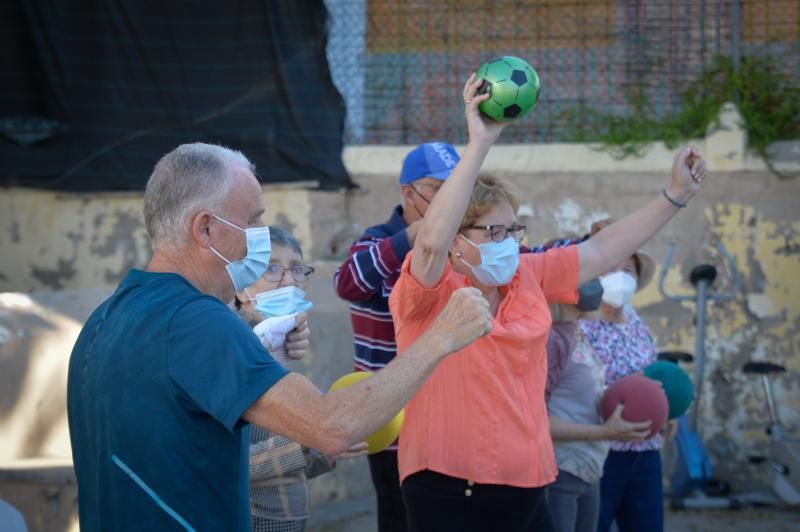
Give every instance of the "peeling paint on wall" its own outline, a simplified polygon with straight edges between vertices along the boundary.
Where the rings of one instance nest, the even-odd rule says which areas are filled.
[[[64,288],[71,279],[75,277],[77,271],[75,267],[76,257],[68,260],[62,258],[58,258],[54,269],[41,268],[35,265],[31,265],[31,276],[47,288],[55,290]]]
[[[0,244],[4,252],[0,269],[5,277],[0,284],[0,291],[29,291],[97,287],[118,282],[129,267],[143,267],[150,256],[150,248],[143,231],[141,198],[134,194],[105,194],[88,197],[25,189],[7,189],[0,197],[0,226],[7,227],[16,226],[15,236],[0,231]]]
[[[143,219],[143,198],[141,194],[121,194],[61,195],[50,192],[24,189],[7,189],[0,197],[0,228],[9,228],[0,232],[0,246],[3,251],[0,263],[0,291],[20,291],[56,290],[115,286],[131,268],[145,268],[152,254]],[[313,245],[310,227],[311,210],[306,190],[294,188],[270,188],[263,192],[267,209],[265,216],[266,223],[281,225],[291,230],[307,250]]]
[[[706,335],[706,379],[701,406],[702,431],[720,476],[743,486],[755,478],[763,481],[767,474],[765,467],[748,465],[747,455],[766,453],[768,438],[764,431],[769,416],[761,379],[743,374],[740,368],[749,360],[768,361],[785,365],[789,373],[773,378],[780,416],[791,433],[800,431],[800,360],[797,347],[800,343],[800,256],[782,251],[790,248],[800,235],[800,223],[795,219],[781,219],[778,212],[759,213],[752,205],[724,202],[705,208],[704,216],[711,231],[701,251],[692,253],[692,260],[672,266],[667,274],[665,284],[670,292],[693,293],[687,278],[692,265],[708,261],[717,266],[719,276],[714,289],[726,292],[730,287],[730,276],[721,257],[710,250],[718,242],[722,243],[734,259],[741,278],[741,291],[732,302],[708,303]],[[694,351],[694,303],[663,303],[654,284],[636,300],[646,316],[661,315],[659,320],[648,320],[663,348]]]
[[[300,243],[304,250],[311,250],[313,246],[313,236],[311,230],[311,221],[314,215],[312,209],[308,191],[300,189],[291,189],[271,188],[264,191],[264,201],[266,206],[265,221],[270,225],[276,225],[289,230]]]
[[[595,211],[587,213],[583,211],[582,207],[572,198],[568,197],[561,201],[554,213],[553,217],[559,230],[561,235],[582,235],[588,232],[588,227],[595,221],[601,220],[609,217],[608,213],[604,211],[599,212]]]

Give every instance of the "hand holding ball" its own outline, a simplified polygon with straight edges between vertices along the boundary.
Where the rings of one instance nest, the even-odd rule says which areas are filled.
[[[629,422],[637,422],[652,421],[648,437],[652,437],[660,431],[667,419],[669,409],[666,394],[659,383],[638,373],[624,377],[613,384],[607,389],[601,401],[601,412],[604,422],[612,415],[618,404],[624,404],[622,418]]]
[[[490,93],[490,98],[480,103],[479,108],[482,113],[498,122],[504,122],[523,117],[530,112],[538,100],[540,85],[539,76],[526,61],[514,56],[502,56],[489,61],[480,67],[476,75],[476,80],[483,80],[483,84],[477,94]]]
[[[366,439],[368,446],[368,453],[373,454],[382,451],[394,442],[397,438],[403,425],[404,417],[404,410],[401,410],[390,422]],[[350,386],[372,376],[371,372],[353,372],[343,376],[331,385],[329,391]]]

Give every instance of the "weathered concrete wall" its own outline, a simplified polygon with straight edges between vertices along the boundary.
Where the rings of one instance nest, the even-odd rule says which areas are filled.
[[[790,430],[800,431],[800,221],[797,204],[800,193],[800,180],[781,181],[767,172],[757,160],[742,156],[733,168],[725,157],[718,158],[717,170],[707,179],[705,189],[646,249],[660,264],[669,241],[676,241],[679,247],[666,279],[671,292],[692,293],[686,278],[693,264],[710,261],[721,267],[720,288],[728,287],[724,264],[713,248],[722,241],[734,257],[743,279],[741,293],[730,303],[709,305],[707,378],[701,424],[721,476],[734,480],[736,485],[764,478],[764,470],[744,464],[746,455],[765,449],[766,404],[758,382],[741,374],[740,367],[747,359],[771,360],[788,366],[789,374],[775,381],[781,416]],[[0,313],[0,463],[35,455],[69,455],[63,409],[64,366],[81,322],[130,267],[144,267],[150,255],[141,217],[142,196],[133,194],[68,195],[9,188],[0,195],[0,291],[20,293],[2,297]],[[346,305],[334,295],[330,279],[341,255],[365,226],[384,221],[399,197],[396,181],[404,148],[349,149],[344,156],[361,189],[345,193],[326,193],[294,188],[265,188],[268,222],[289,227],[300,239],[318,270],[309,293],[316,304],[312,312],[312,352],[301,367],[322,389],[351,368],[352,344]],[[671,157],[669,150],[655,146],[644,160],[618,162],[587,147],[553,146],[497,147],[487,164],[487,170],[507,176],[518,184],[528,214],[529,242],[538,243],[559,235],[585,232],[592,221],[607,216],[621,216],[656,196],[667,180]],[[659,347],[694,350],[693,305],[663,302],[654,282],[634,300],[656,335]],[[371,490],[364,459],[340,465],[340,470],[313,483],[314,503],[360,495]]]
[[[142,194],[112,193],[78,195],[14,188],[0,191],[0,247],[3,251],[0,267],[0,291],[26,292],[48,290],[66,290],[115,286],[130,268],[144,268],[152,254],[145,230],[142,209]],[[310,241],[307,220],[311,217],[307,191],[291,187],[269,188],[267,222],[291,228],[303,244]]]

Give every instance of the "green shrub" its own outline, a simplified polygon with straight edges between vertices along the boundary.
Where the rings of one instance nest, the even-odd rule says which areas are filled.
[[[644,91],[638,88],[628,99],[630,111],[627,115],[606,114],[586,106],[576,107],[564,113],[563,118],[571,131],[570,140],[577,142],[600,142],[602,148],[617,158],[642,155],[647,146],[654,141],[662,141],[669,147],[674,147],[687,139],[704,137],[707,126],[717,121],[720,108],[727,101],[735,102],[744,120],[743,126],[748,134],[748,147],[762,157],[773,172],[782,177],[789,177],[779,173],[770,162],[767,149],[773,141],[800,138],[800,89],[794,86],[794,80],[778,66],[765,58],[744,57],[737,72],[730,58],[718,56],[681,95],[679,108],[675,114],[658,119]]]

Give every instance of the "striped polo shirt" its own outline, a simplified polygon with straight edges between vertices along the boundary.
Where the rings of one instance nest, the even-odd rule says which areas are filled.
[[[411,248],[407,235],[402,206],[398,205],[386,223],[371,227],[351,246],[347,260],[337,270],[334,277],[334,287],[340,297],[350,302],[350,312],[353,329],[355,349],[354,362],[355,369],[361,371],[376,371],[387,365],[396,355],[394,327],[388,305],[388,300],[404,259]]]

